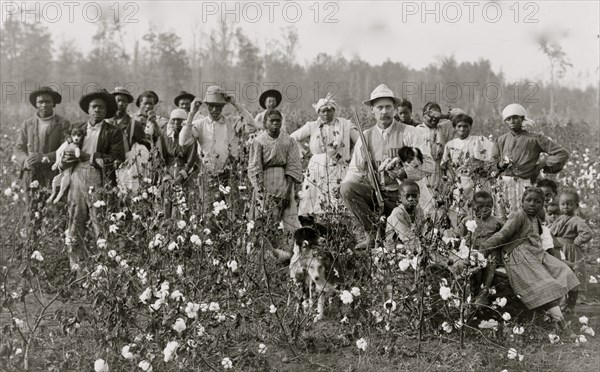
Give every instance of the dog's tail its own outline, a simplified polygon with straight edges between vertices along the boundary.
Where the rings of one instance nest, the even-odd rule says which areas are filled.
[[[271,253],[276,260],[281,263],[285,265],[289,265],[293,254],[290,252],[284,250],[278,249],[273,249],[272,248]]]

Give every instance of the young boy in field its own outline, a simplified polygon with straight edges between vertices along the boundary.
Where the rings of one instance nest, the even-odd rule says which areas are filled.
[[[479,245],[501,229],[503,225],[502,220],[492,215],[494,207],[494,203],[492,195],[485,191],[479,191],[474,194],[471,213],[460,222],[456,232],[459,237],[464,237],[468,246],[478,247]],[[476,275],[474,275],[476,291],[480,287],[481,289],[475,303],[485,304],[494,277],[494,273],[500,260],[500,254],[499,250],[487,250],[482,252],[488,261],[487,266]],[[467,221],[476,221],[476,226],[475,231],[470,234],[467,225]]]
[[[400,205],[393,209],[387,220],[385,238],[385,247],[392,250],[400,241],[409,250],[415,250],[420,251],[420,247],[419,238],[413,230],[413,224],[424,221],[424,213],[419,204],[420,189],[417,183],[410,181],[405,181],[400,186]]]
[[[573,312],[577,301],[578,293],[587,291],[587,271],[585,265],[585,258],[583,249],[583,245],[591,240],[593,236],[592,231],[585,221],[580,217],[575,215],[576,210],[578,209],[580,200],[576,191],[571,189],[562,191],[559,197],[558,202],[561,214],[550,226],[550,230],[552,234],[562,245],[562,250],[568,265],[572,268],[581,284],[567,295],[566,312]]]

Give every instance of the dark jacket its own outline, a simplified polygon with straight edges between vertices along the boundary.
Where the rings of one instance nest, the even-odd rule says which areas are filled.
[[[147,147],[149,151],[151,147],[149,141],[145,137],[144,126],[139,122],[134,122],[129,114],[127,112],[118,124],[116,118],[107,119],[106,121],[110,123],[123,132],[124,136],[123,135],[124,142],[125,152],[127,152],[132,148],[133,144],[137,142]]]
[[[56,113],[46,133],[45,138],[41,139],[39,137],[38,120],[35,116],[24,121],[20,127],[14,152],[18,164],[21,168],[21,178],[27,178],[27,181],[37,180],[44,185],[51,180],[56,173],[51,170],[52,165],[56,160],[56,151],[66,139],[71,125],[70,122],[57,114]],[[48,158],[51,162],[39,164],[32,170],[24,170],[24,162],[29,155],[37,152]]]
[[[102,171],[103,176],[107,176],[114,182],[116,182],[114,171],[118,165],[114,162],[122,163],[125,159],[125,153],[123,143],[123,136],[121,130],[106,121],[103,121],[98,140],[96,150],[93,154],[90,154],[91,157],[89,161],[95,167]],[[85,122],[72,125],[75,127],[80,128],[86,131],[88,123]],[[103,169],[98,165],[96,161],[98,159],[103,159]]]

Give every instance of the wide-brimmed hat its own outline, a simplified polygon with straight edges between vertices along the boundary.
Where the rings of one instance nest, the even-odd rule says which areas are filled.
[[[229,102],[225,98],[227,94],[218,86],[209,86],[205,94],[204,99],[204,103],[209,104],[221,105],[225,105]]]
[[[175,106],[179,106],[179,101],[182,99],[190,99],[190,101],[192,101],[196,98],[195,97],[194,95],[190,93],[185,91],[182,91],[174,98],[174,102]]]
[[[155,99],[154,105],[158,104],[159,100],[159,98],[157,94],[153,91],[149,90],[150,91],[145,91],[140,94],[136,100],[136,106],[140,108],[141,98],[144,96],[150,95],[154,97]]]
[[[89,110],[89,103],[95,99],[99,99],[103,100],[106,104],[107,110],[106,118],[112,118],[116,113],[117,109],[117,105],[114,96],[104,89],[90,93],[85,95],[80,98],[79,104],[80,108],[87,114]]]
[[[282,94],[278,90],[272,89],[264,92],[260,95],[259,100],[259,105],[264,109],[266,109],[265,103],[267,98],[270,97],[274,97],[276,101],[276,105],[275,107],[279,106],[282,100]]]
[[[372,106],[373,101],[380,98],[388,98],[392,99],[395,103],[397,105],[401,103],[402,99],[395,96],[392,90],[384,84],[381,84],[375,88],[371,93],[369,100],[363,101],[363,105],[364,104],[368,106]]]
[[[29,99],[30,103],[35,107],[37,107],[36,104],[36,100],[39,95],[46,94],[52,96],[53,100],[55,104],[60,104],[62,100],[62,96],[51,88],[47,86],[43,86],[38,89],[34,91],[30,94]]]
[[[170,114],[170,120],[175,119],[181,119],[186,120],[188,117],[188,115],[186,111],[182,109],[179,108],[173,109]]]
[[[134,98],[130,91],[123,87],[118,86],[116,87],[115,87],[111,93],[114,96],[119,95],[117,94],[123,95],[127,97],[128,103],[132,103],[134,100]]]

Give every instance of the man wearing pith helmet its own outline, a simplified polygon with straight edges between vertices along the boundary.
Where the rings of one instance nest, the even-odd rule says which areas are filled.
[[[282,94],[277,90],[271,89],[273,90],[268,90],[262,93],[259,98],[259,105],[265,110],[258,114],[255,118],[256,125],[260,130],[264,130],[264,114],[269,110],[277,108],[280,104],[282,100]],[[282,132],[288,133],[286,125],[286,121],[285,117],[282,112]]]
[[[144,126],[142,126],[140,122],[134,122],[131,117],[127,112],[127,108],[129,104],[133,103],[134,99],[133,95],[125,87],[115,87],[111,93],[115,98],[117,106],[117,110],[114,117],[105,120],[121,130],[123,135],[123,139],[124,149],[126,153],[130,150],[135,138],[150,150],[150,144],[144,138]]]
[[[422,132],[416,128],[395,121],[394,117],[398,106],[402,100],[396,96],[385,84],[380,84],[371,94],[370,99],[362,102],[371,108],[372,114],[377,122],[375,126],[364,131],[366,144],[359,139],[355,147],[349,168],[339,190],[346,206],[354,215],[364,230],[365,236],[355,248],[360,249],[375,248],[376,227],[379,215],[388,216],[398,203],[399,193],[399,183],[406,180],[417,181],[430,174],[434,169],[434,164],[431,156],[423,150],[423,163],[415,162],[404,165],[397,155],[397,150],[405,146],[416,147],[422,147],[424,143]],[[382,172],[386,177],[379,177],[379,181],[384,203],[383,211],[378,209],[374,186],[370,184],[367,174],[367,165],[363,150],[364,145],[369,151],[375,171],[379,176]]]
[[[20,177],[28,191],[31,184],[38,184],[38,187],[49,187],[56,172],[52,170],[52,166],[56,159],[56,151],[65,139],[70,127],[70,122],[54,112],[56,105],[61,103],[62,99],[61,95],[49,87],[41,87],[30,94],[29,101],[36,110],[36,114],[22,123],[19,130],[14,152],[14,156],[21,170]],[[32,200],[27,192],[26,197],[29,211],[33,214],[36,202],[44,203],[47,196],[40,195],[40,199]]]
[[[230,177],[230,171],[233,164],[239,157],[240,138],[243,131],[250,133],[255,132],[257,128],[253,117],[244,107],[236,102],[233,96],[228,94],[218,86],[209,86],[207,90],[203,101],[207,106],[209,115],[199,120],[192,120],[199,110],[202,103],[198,98],[194,99],[191,110],[179,136],[179,143],[183,146],[187,145],[193,141],[197,141],[201,161],[200,166],[201,180],[201,196],[213,197],[219,185],[227,184]],[[238,112],[241,117],[232,115],[223,116],[222,111],[227,104],[231,104]]]
[[[87,121],[73,126],[84,129],[85,135],[78,158],[73,151],[64,153],[61,169],[68,167],[73,167],[68,197],[69,209],[69,225],[66,235],[66,242],[69,253],[71,269],[75,271],[79,270],[79,260],[87,255],[84,240],[87,222],[89,218],[97,240],[100,236],[100,230],[96,215],[96,209],[93,205],[97,197],[97,191],[106,184],[110,185],[114,180],[115,162],[124,162],[125,156],[122,132],[112,124],[108,123],[105,119],[114,116],[117,110],[117,106],[114,96],[104,90],[83,95],[79,102],[79,106],[89,117]]]

